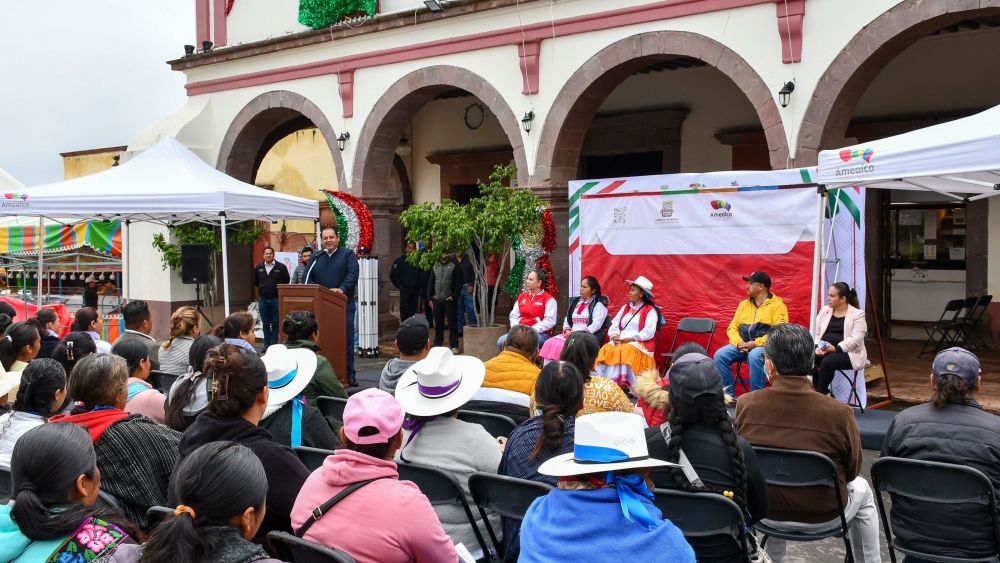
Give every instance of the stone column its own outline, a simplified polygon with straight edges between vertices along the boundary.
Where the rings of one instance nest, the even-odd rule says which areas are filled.
[[[560,291],[558,313],[560,319],[565,312],[568,301],[568,296],[571,292],[568,283],[568,185],[547,183],[539,186],[530,186],[533,191],[552,212],[554,222],[556,229],[556,247],[550,256],[553,272]]]
[[[402,194],[386,194],[382,195],[361,196],[373,215],[375,246],[370,253],[379,258],[380,281],[379,302],[379,325],[380,341],[393,340],[398,323],[398,319],[390,313],[391,306],[390,297],[391,284],[389,277],[393,261],[402,254],[402,227],[398,219],[404,208]]]

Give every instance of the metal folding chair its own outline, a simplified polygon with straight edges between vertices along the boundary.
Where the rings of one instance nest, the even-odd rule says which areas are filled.
[[[302,446],[293,448],[293,450],[302,463],[311,471],[314,471],[323,465],[327,457],[334,454],[334,451],[317,448]]]
[[[479,424],[494,437],[508,437],[517,425],[510,417],[498,414],[464,410],[459,410],[457,414],[457,419],[467,422]]]
[[[848,535],[848,525],[845,515],[845,502],[839,486],[836,467],[832,460],[820,453],[809,451],[753,446],[768,485],[787,487],[804,487],[825,486],[833,489],[837,503],[839,520],[827,528],[814,531],[789,531],[771,526],[764,519],[753,526],[764,535],[761,544],[762,548],[770,536],[792,541],[814,541],[832,537],[842,537],[847,553],[846,560],[853,563],[853,552]]]
[[[498,541],[497,535],[490,524],[486,510],[492,510],[504,518],[520,522],[534,500],[549,493],[552,487],[543,483],[489,473],[476,472],[471,475],[468,482],[471,495],[478,509],[491,540],[498,554],[503,556],[505,552],[505,544]],[[505,537],[505,542],[510,539]]]
[[[316,406],[325,417],[333,420],[343,425],[343,415],[347,400],[342,398],[326,396],[318,396],[316,402]]]
[[[710,349],[716,327],[716,322],[714,319],[697,317],[684,317],[679,322],[670,346],[670,352],[660,355],[665,358],[664,365],[664,372],[668,369],[672,363],[674,354],[676,350],[678,339],[681,333],[696,335],[709,334],[708,339],[704,346],[706,351]]]
[[[150,372],[149,383],[153,385],[153,387],[165,394],[169,393],[169,391],[174,382],[182,376],[178,374],[173,374],[158,370],[151,370]]]
[[[921,356],[928,351],[935,353],[939,350],[951,333],[955,328],[958,318],[965,306],[965,300],[961,299],[956,299],[947,302],[938,321],[924,327],[928,335],[928,338],[917,357]]]
[[[935,562],[961,562],[1000,561],[1000,521],[997,514],[997,495],[990,479],[977,469],[953,464],[891,457],[883,457],[872,464],[871,473],[877,503],[889,549],[891,561],[896,563],[896,550],[908,556]],[[884,505],[882,495],[883,490],[889,492],[892,498],[902,497],[926,503],[926,509],[931,512],[935,506],[947,504],[963,504],[984,506],[987,514],[981,514],[982,518],[992,517],[994,549],[992,553],[974,558],[962,558],[948,555],[938,548],[934,553],[922,552],[902,544],[891,533],[889,516]],[[931,540],[943,527],[928,526],[920,530],[920,535]],[[963,514],[963,522],[957,523],[964,527],[966,518],[976,518],[980,515]],[[893,512],[899,510],[898,504],[894,501]],[[934,518],[939,518],[940,514],[935,513]]]
[[[951,343],[968,348],[986,348],[987,344],[977,332],[983,317],[988,307],[992,300],[992,295],[984,295],[979,297],[967,316],[963,318],[957,323]]]
[[[356,563],[355,559],[345,552],[341,550],[320,545],[281,531],[273,531],[267,534],[267,541],[272,553],[275,553],[280,560],[295,563]]]
[[[730,536],[738,546],[744,557],[744,561],[749,561],[745,521],[742,509],[732,500],[716,493],[694,492],[666,489],[655,489],[653,502],[661,511],[664,517],[680,529],[685,537],[691,539],[721,535]]]

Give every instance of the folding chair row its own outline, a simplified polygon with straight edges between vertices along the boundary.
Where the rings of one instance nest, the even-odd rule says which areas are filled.
[[[992,295],[984,295],[979,297],[971,296],[964,299],[956,299],[948,302],[938,320],[924,327],[929,337],[920,350],[920,356],[928,352],[936,353],[942,349],[951,346],[958,346],[969,347],[973,345],[986,348],[986,343],[977,332],[987,309],[992,300]]]
[[[676,353],[678,339],[682,333],[693,335],[701,335],[708,334],[708,339],[704,346],[705,350],[710,350],[716,328],[716,321],[710,318],[692,317],[684,317],[679,322],[668,352],[660,355],[664,358],[664,375],[672,364],[675,351]]]
[[[476,423],[482,426],[495,437],[508,437],[517,424],[510,417],[498,414],[464,410],[459,410],[458,419],[468,422]],[[325,396],[319,396],[316,401],[317,407],[324,416],[341,424],[343,423],[343,414],[348,399]]]

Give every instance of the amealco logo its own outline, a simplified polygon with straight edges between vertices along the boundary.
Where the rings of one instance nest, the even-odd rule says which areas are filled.
[[[839,152],[839,158],[850,165],[838,167],[835,172],[835,176],[847,176],[859,174],[871,173],[875,171],[875,166],[870,163],[874,154],[871,148],[865,148],[861,149],[844,149]]]
[[[3,195],[3,199],[0,199],[0,207],[8,208],[15,207],[28,207],[28,193],[20,193],[8,192]]]
[[[724,200],[719,199],[717,200],[711,200],[711,206],[713,210],[709,217],[718,218],[727,218],[733,216],[731,204]]]

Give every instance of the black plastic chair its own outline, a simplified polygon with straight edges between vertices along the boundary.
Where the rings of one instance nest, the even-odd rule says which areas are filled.
[[[988,307],[992,300],[992,295],[983,295],[976,299],[976,303],[969,312],[967,316],[960,320],[958,322],[954,332],[954,337],[951,343],[968,348],[986,348],[987,344],[977,332],[983,317]]]
[[[459,410],[457,414],[457,419],[467,422],[478,424],[488,431],[494,438],[499,437],[508,437],[517,425],[510,417],[498,414],[473,411]]]
[[[737,360],[735,363],[735,376],[733,380],[734,381],[733,394],[735,397],[737,385],[743,388],[742,394],[752,392],[752,382],[750,377],[748,360]],[[747,377],[743,379],[742,372],[745,366],[747,369]]]
[[[96,504],[99,506],[105,506],[113,509],[121,513],[122,511],[121,504],[117,497],[101,489],[98,493],[98,498]]]
[[[0,502],[5,502],[11,498],[12,490],[12,473],[7,469],[0,469]]]
[[[175,510],[162,506],[151,506],[147,511],[146,515],[151,527],[154,526],[166,518],[174,516]]]
[[[316,402],[316,406],[325,417],[334,420],[342,425],[343,423],[343,415],[347,400],[342,398],[326,396],[318,396]]]
[[[831,459],[820,453],[809,451],[753,446],[768,485],[787,487],[805,487],[824,486],[832,489],[837,502],[839,521],[826,528],[813,531],[786,531],[769,525],[763,520],[753,526],[764,535],[761,544],[762,548],[770,536],[787,540],[804,542],[821,540],[830,537],[842,537],[847,553],[846,560],[853,563],[853,552],[848,535],[848,525],[844,512],[845,504],[838,482],[836,466]]]
[[[276,555],[278,559],[292,563],[356,563],[355,559],[345,552],[341,550],[320,545],[281,531],[273,531],[267,534],[267,540],[270,551]]]
[[[310,471],[314,471],[323,465],[327,457],[334,454],[334,451],[317,448],[302,446],[293,448],[293,450],[300,460]]]
[[[680,529],[686,538],[697,538],[723,535],[731,537],[744,555],[744,560],[749,562],[749,558],[746,535],[745,521],[742,509],[732,500],[721,495],[713,493],[662,489],[655,489],[653,502],[662,512],[664,517]]]
[[[704,346],[705,350],[709,350],[714,337],[714,333],[716,329],[716,322],[714,319],[697,317],[684,317],[679,322],[670,346],[670,352],[660,355],[665,358],[664,365],[664,371],[668,370],[672,363],[674,354],[676,350],[678,339],[681,333],[696,335],[709,334],[708,339]]]
[[[939,320],[924,327],[928,335],[928,338],[917,357],[921,356],[929,351],[936,353],[951,336],[956,327],[959,316],[965,307],[966,300],[960,299],[956,299],[947,302]]]
[[[456,504],[462,507],[473,530],[477,540],[486,558],[491,559],[490,550],[477,524],[469,503],[459,482],[450,474],[433,467],[409,463],[399,463],[397,467],[400,480],[407,480],[415,483],[423,494],[428,497],[432,504]]]
[[[165,394],[169,393],[169,391],[174,382],[181,377],[181,374],[173,374],[158,370],[150,370],[149,383],[155,388]]]
[[[553,488],[545,483],[488,473],[477,472],[470,475],[468,483],[470,492],[482,518],[490,539],[498,553],[502,556],[504,552],[504,544],[498,541],[497,535],[490,524],[486,512],[487,508],[505,518],[521,521],[533,501],[539,497],[547,495]]]
[[[953,464],[891,457],[879,458],[872,466],[871,474],[884,531],[889,547],[891,562],[896,563],[896,549],[909,557],[939,562],[959,562],[1000,561],[1000,522],[997,515],[998,506],[996,492],[989,478],[977,469]],[[893,498],[900,496],[934,505],[949,504],[976,504],[985,506],[992,519],[995,546],[994,553],[986,558],[961,558],[917,551],[900,544],[891,534],[888,514],[883,503],[882,490],[888,491]],[[932,540],[936,531],[942,529],[931,526],[919,531],[926,539]]]

